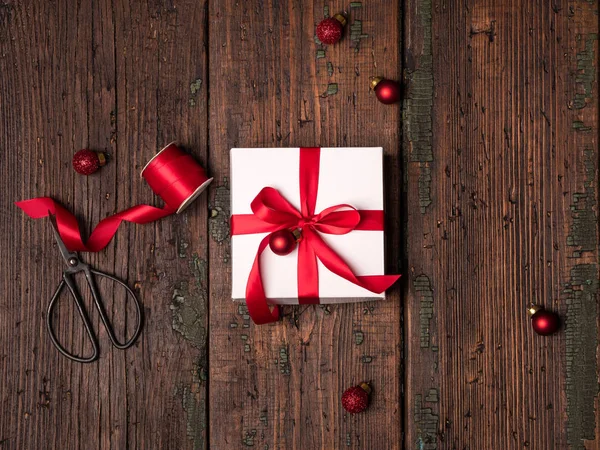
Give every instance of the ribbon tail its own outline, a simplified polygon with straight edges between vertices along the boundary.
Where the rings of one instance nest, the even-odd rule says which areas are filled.
[[[328,270],[354,284],[364,288],[374,293],[382,293],[397,281],[401,275],[378,275],[356,276],[351,269],[323,240],[319,235],[310,229],[304,230],[304,239],[308,240],[318,258]]]
[[[14,203],[32,218],[42,218],[52,214],[56,215],[56,220],[60,236],[67,247],[70,251],[97,252],[105,248],[113,237],[122,221],[126,221],[141,224],[150,223],[175,212],[170,207],[158,208],[147,205],[135,206],[100,221],[91,234],[86,244],[83,243],[77,220],[73,214],[49,197],[41,197]]]
[[[44,218],[50,215],[55,215],[60,235],[67,248],[71,251],[85,251],[86,247],[82,241],[78,224],[76,218],[68,211],[49,197],[40,197],[38,198],[15,202],[15,205],[21,209],[30,217],[35,219]]]
[[[249,276],[246,288],[246,302],[249,314],[254,322],[259,325],[278,321],[280,316],[279,307],[276,306],[271,310],[267,301],[262,280],[260,265],[260,259],[261,255],[267,247],[270,235],[266,235],[263,239],[260,244]]]
[[[319,281],[317,259],[315,251],[309,244],[307,240],[303,239],[299,242],[298,251],[298,268],[297,272],[298,286],[298,294],[299,304],[319,304]]]
[[[363,287],[368,290],[374,293],[382,293],[392,286],[399,278],[400,280],[401,275],[370,275],[366,276],[356,276],[360,283],[359,286]]]

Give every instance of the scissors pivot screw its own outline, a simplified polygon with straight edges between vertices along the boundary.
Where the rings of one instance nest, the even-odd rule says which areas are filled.
[[[77,259],[73,257],[68,260],[69,265],[74,266],[76,266],[78,264],[78,260]]]

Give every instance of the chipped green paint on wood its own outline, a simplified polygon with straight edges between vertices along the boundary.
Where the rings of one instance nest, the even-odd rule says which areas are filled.
[[[593,65],[596,60],[594,49],[595,49],[595,41],[598,40],[598,36],[595,32],[585,36],[585,48],[576,55],[577,61],[577,72],[576,81],[584,92],[576,92],[573,102],[574,109],[581,109],[585,107],[588,101],[592,101],[592,91],[596,76],[596,67]],[[580,41],[584,38],[582,35],[578,35],[576,40]]]
[[[577,120],[572,123],[572,128],[576,131],[583,132],[592,130],[592,127],[590,126],[585,125],[585,123],[583,121]]]
[[[264,427],[266,428],[268,425],[268,408],[264,408],[261,412],[261,415],[259,416],[259,420]]]
[[[245,303],[242,302],[237,305],[237,314],[241,320],[240,325],[236,322],[231,322],[229,326],[232,330],[235,329],[241,328],[240,332],[242,332],[250,327],[250,318],[249,313],[247,307]],[[251,348],[248,334],[241,334],[240,339],[242,343],[244,352],[247,353],[251,351]]]
[[[319,307],[323,312],[326,315],[330,315],[331,313],[331,309],[329,305],[319,305]]]
[[[439,415],[437,411],[438,407],[439,397],[437,389],[432,388],[428,391],[423,402],[423,395],[419,394],[415,395],[414,414],[414,419],[417,430],[416,448],[420,450],[433,450],[437,449],[438,440],[437,436],[439,420]]]
[[[327,88],[326,92],[321,95],[323,97],[328,97],[328,96],[337,94],[338,90],[338,84],[336,83],[329,83],[327,87]]]
[[[230,190],[227,177],[224,177],[223,184],[217,187],[213,191],[214,193],[212,201],[209,207],[210,211],[210,217],[208,223],[210,237],[216,242],[222,244],[229,244],[230,232]],[[225,253],[224,262],[228,262],[230,253],[229,246]]]
[[[170,308],[172,312],[172,328],[179,333],[196,348],[205,351],[206,337],[206,320],[205,313],[207,306],[207,262],[194,254],[190,260],[190,267],[192,276],[192,280],[180,281],[179,286],[174,289]],[[193,280],[194,284],[190,289],[189,283]]]
[[[182,407],[186,413],[187,431],[188,438],[192,441],[194,449],[201,449],[205,448],[204,438],[206,426],[206,405],[204,399],[205,385],[207,378],[207,365],[206,342],[207,336],[205,312],[207,308],[207,283],[208,279],[207,262],[200,258],[197,254],[193,254],[189,261],[191,278],[180,282],[173,292],[170,308],[172,313],[172,328],[183,336],[183,338],[200,351],[200,355],[192,371],[192,380],[190,384],[178,387],[176,394],[181,395]]]
[[[290,376],[291,371],[291,367],[289,357],[289,346],[285,345],[280,347],[279,353],[279,357],[276,361],[280,371],[284,375]]]
[[[362,24],[362,20],[354,20],[350,25],[349,30],[350,28],[350,37],[351,47],[354,48],[355,53],[359,52],[360,47],[360,43],[362,39],[368,38],[369,35],[363,33]]]
[[[327,70],[328,74],[330,77],[333,76],[334,69],[333,68],[333,64],[331,62],[327,62]]]
[[[182,239],[181,238],[178,242],[178,253],[180,258],[185,259],[187,256],[187,249],[189,246],[189,244]]]
[[[193,450],[201,450],[205,448],[204,434],[206,427],[206,405],[203,396],[205,390],[206,374],[206,360],[200,361],[204,367],[198,366],[194,368],[192,378],[192,383],[188,386],[181,387],[182,406],[186,414],[186,421],[187,435],[191,442]]]
[[[597,301],[598,295],[598,264],[581,264],[572,268],[570,280],[565,288],[567,308],[565,328],[566,344],[566,379],[567,413],[568,418],[567,429],[568,442],[572,449],[585,450],[584,440],[593,440],[595,436],[595,399],[598,394],[598,389],[596,345],[598,333],[597,323],[598,307]]]
[[[565,284],[564,292],[566,299],[565,337],[567,417],[567,441],[570,449],[585,450],[584,440],[595,440],[595,401],[599,393],[597,366],[598,327],[597,322],[599,285],[597,209],[598,205],[598,150],[596,138],[597,128],[593,123],[586,124],[583,119],[588,113],[580,111],[591,106],[597,112],[597,95],[593,91],[596,81],[597,62],[595,52],[595,46],[599,36],[595,33],[584,35],[578,34],[576,38],[579,50],[576,57],[575,92],[572,103],[574,111],[572,129],[576,132],[593,132],[577,139],[579,151],[583,157],[582,163],[578,162],[579,167],[583,169],[583,189],[571,194],[571,221],[567,244],[572,250],[571,259],[574,265],[570,269],[570,278]]]
[[[325,19],[326,18],[330,17],[330,12],[329,7],[328,5],[324,5],[323,10],[323,14]]]
[[[326,55],[325,50],[322,49],[318,49],[316,53],[316,59],[321,59],[326,57]]]
[[[567,246],[575,247],[572,257],[580,257],[582,252],[593,252],[597,250],[597,216],[595,211],[596,207],[596,154],[593,148],[584,148],[585,192],[576,192],[572,194],[571,212],[572,222],[569,235],[567,237]]]
[[[429,277],[423,274],[421,274],[415,278],[413,285],[420,298],[420,307],[419,311],[420,323],[420,348],[429,348],[431,339],[430,334],[430,323],[433,316],[433,293]]]
[[[567,413],[568,418],[567,429],[568,442],[572,449],[585,449],[583,441],[595,439],[595,419],[594,408],[595,398],[598,394],[596,345],[598,333],[597,321],[598,309],[598,263],[583,263],[574,266],[571,270],[569,280],[565,287],[567,309],[565,326],[566,344],[566,379]],[[572,221],[569,235],[567,239],[567,245],[574,248],[572,258],[587,258],[587,254],[597,251],[597,240],[596,187],[597,180],[596,153],[592,148],[584,148],[584,184],[585,192],[572,193],[571,215]]]
[[[416,69],[407,68],[405,77],[409,83],[405,100],[403,113],[405,134],[408,142],[408,160],[410,164],[417,164],[419,168],[419,176],[418,183],[420,210],[423,215],[431,202],[431,171],[430,164],[433,160],[432,129],[433,90],[434,86],[433,73],[432,38],[432,5],[431,0],[421,0],[418,6],[423,36],[422,50],[416,60]]]
[[[246,334],[241,334],[240,337],[244,344],[244,352],[248,353],[251,349],[250,348],[249,340],[248,342],[249,336]]]
[[[238,313],[244,321],[249,321],[250,319],[249,313],[247,307],[244,303],[242,303],[238,305]]]
[[[252,429],[245,432],[242,438],[242,445],[248,447],[253,447],[255,444],[255,439],[257,434],[257,430],[256,429]]]
[[[356,330],[353,332],[355,344],[358,345],[362,345],[364,341],[364,334],[363,332],[359,330]]]
[[[439,401],[437,389],[430,389],[429,392],[425,398],[425,401],[431,403],[436,403]]]
[[[190,93],[189,100],[188,102],[190,107],[194,107],[196,104],[197,93],[201,90],[202,80],[198,78],[198,79],[194,80],[190,85]]]

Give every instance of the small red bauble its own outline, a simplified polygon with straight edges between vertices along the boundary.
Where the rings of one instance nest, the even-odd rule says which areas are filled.
[[[280,256],[284,256],[290,253],[295,249],[298,239],[300,235],[298,230],[292,231],[288,229],[283,229],[272,233],[269,239],[269,245],[272,252]]]
[[[344,392],[341,399],[343,408],[351,414],[360,413],[366,409],[369,403],[369,394],[372,392],[370,387],[367,383],[363,382],[357,386],[351,387]]]
[[[544,309],[538,305],[532,305],[529,310],[531,317],[531,321],[532,327],[537,334],[545,336],[555,333],[560,327],[560,321],[559,316],[555,313]]]
[[[96,152],[86,149],[82,149],[75,153],[72,160],[73,167],[75,171],[83,175],[88,175],[92,174],[98,170],[102,166],[106,163],[106,159],[104,154],[100,152]]]
[[[383,79],[379,77],[374,77],[371,81],[371,86],[375,93],[379,101],[384,104],[392,104],[400,101],[401,95],[401,87],[399,83],[395,81]]]
[[[343,28],[346,24],[346,18],[340,14],[336,14],[335,16],[322,20],[318,25],[316,31],[317,37],[322,44],[330,45],[334,44],[341,39],[343,32]]]

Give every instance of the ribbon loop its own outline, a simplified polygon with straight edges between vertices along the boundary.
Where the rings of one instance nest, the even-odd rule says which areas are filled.
[[[273,224],[289,224],[290,227],[298,223],[303,218],[298,211],[276,190],[270,187],[267,187],[262,189],[252,202],[251,207],[252,211],[257,217],[265,222]]]
[[[350,205],[342,204],[327,208],[317,215],[314,220],[314,228],[318,231],[328,234],[346,234],[354,230],[361,220],[361,216],[360,212]]]

